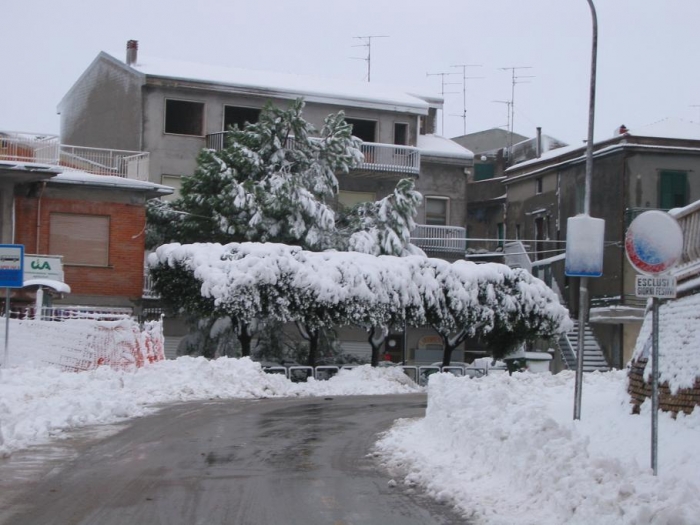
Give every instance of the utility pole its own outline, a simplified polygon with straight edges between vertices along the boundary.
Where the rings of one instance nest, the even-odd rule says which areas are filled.
[[[445,76],[453,75],[458,73],[447,73],[444,72],[440,73],[426,73],[426,76],[441,76],[441,94],[444,100],[444,94],[453,94],[458,92],[445,92],[445,85],[455,85],[459,83],[445,82]],[[444,123],[445,119],[444,110],[443,108],[442,120],[441,133],[444,137]]]
[[[463,109],[461,117],[463,121],[463,135],[466,135],[466,116],[467,112],[466,107],[466,81],[470,79],[482,79],[485,77],[470,77],[466,76],[466,68],[471,67],[481,67],[481,65],[474,65],[463,64],[459,65],[454,65],[450,67],[461,68],[462,70],[462,83],[463,89],[462,88],[463,97]]]
[[[514,101],[515,85],[522,83],[529,83],[529,81],[523,81],[522,78],[535,78],[531,75],[517,75],[516,71],[533,68],[530,66],[513,66],[500,68],[498,69],[511,72],[512,79],[511,86],[511,91],[509,125],[510,128],[509,147],[512,147],[513,143],[514,123]]]
[[[367,62],[367,81],[370,82],[371,80],[371,46],[373,38],[389,38],[385,35],[371,35],[369,36],[357,36],[353,38],[362,40],[363,43],[353,46],[354,47],[367,47],[367,56],[364,58],[358,58]]]

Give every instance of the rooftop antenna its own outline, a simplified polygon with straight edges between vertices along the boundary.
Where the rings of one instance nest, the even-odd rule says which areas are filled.
[[[510,100],[506,101],[498,100],[494,100],[491,102],[495,103],[506,104],[507,106],[507,123],[505,126],[507,130],[510,130],[510,116],[511,102]],[[500,127],[505,127],[503,126],[497,126]]]
[[[367,54],[366,58],[358,58],[367,61],[367,81],[370,82],[371,80],[371,46],[373,38],[389,38],[385,35],[371,35],[369,36],[357,36],[353,38],[362,40],[362,43],[352,47],[367,47]],[[352,57],[357,58],[359,57]]]
[[[531,81],[520,80],[524,78],[534,78],[534,75],[517,75],[516,71],[533,68],[530,66],[513,66],[511,67],[507,67],[499,68],[500,70],[511,71],[512,79],[511,87],[510,112],[509,122],[510,126],[509,133],[510,131],[509,143],[509,147],[512,147],[513,143],[514,123],[514,102],[515,84],[528,83]]]
[[[467,112],[466,107],[466,81],[470,79],[483,79],[483,76],[475,77],[468,77],[466,74],[466,68],[471,67],[483,67],[480,65],[472,65],[463,64],[459,65],[454,65],[450,67],[462,68],[462,80],[463,106],[463,110],[461,115],[460,115],[463,121],[463,135],[466,135],[466,116]]]
[[[460,83],[448,82],[445,81],[445,76],[453,75],[457,73],[451,73],[444,72],[440,73],[426,73],[426,76],[441,76],[441,95],[444,97],[445,94],[452,94],[459,93],[455,91],[451,91],[445,92],[445,85],[456,85]],[[442,136],[444,136],[444,120],[445,122],[444,113],[443,109],[443,114],[441,132]]]

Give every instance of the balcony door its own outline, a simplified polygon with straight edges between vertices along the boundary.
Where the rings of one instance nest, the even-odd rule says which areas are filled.
[[[346,122],[352,126],[352,135],[360,139],[364,142],[368,142],[373,143],[377,142],[376,137],[376,129],[377,125],[376,121],[350,118],[346,118]]]

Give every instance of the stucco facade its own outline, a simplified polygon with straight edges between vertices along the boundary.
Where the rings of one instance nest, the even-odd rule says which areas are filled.
[[[697,140],[665,138],[626,133],[596,144],[591,189],[590,216],[605,219],[605,245],[602,277],[589,279],[589,290],[591,302],[590,323],[609,363],[616,367],[624,367],[630,359],[643,316],[646,301],[635,296],[634,285],[635,272],[627,260],[624,248],[624,237],[631,220],[646,209],[668,209],[667,202],[675,202],[678,208],[700,199],[700,134]],[[567,233],[567,219],[583,212],[585,184],[585,150],[581,147],[553,151],[542,158],[516,165],[508,169],[504,184],[507,189],[506,229],[508,238],[518,237],[528,249],[532,260],[544,260],[573,315],[578,315],[579,279],[564,276],[564,260],[546,261],[564,250]],[[669,174],[681,183],[669,184]]]

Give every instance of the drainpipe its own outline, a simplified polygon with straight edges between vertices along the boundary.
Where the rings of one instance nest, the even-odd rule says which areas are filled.
[[[37,198],[36,230],[36,242],[35,253],[38,254],[40,253],[40,243],[41,221],[41,204],[43,192],[46,186],[46,182],[44,181],[40,183],[40,187]]]

